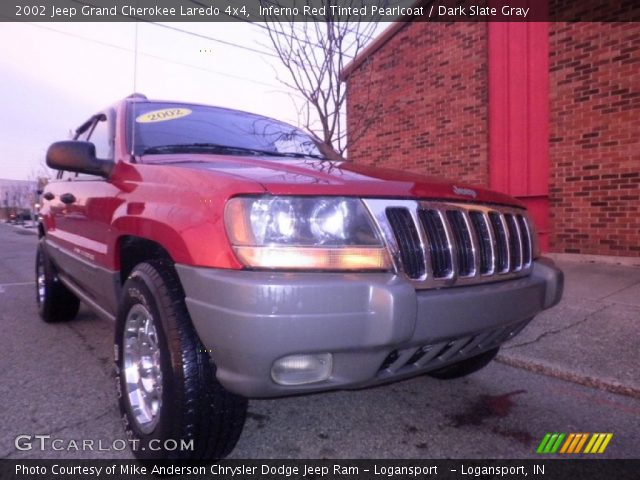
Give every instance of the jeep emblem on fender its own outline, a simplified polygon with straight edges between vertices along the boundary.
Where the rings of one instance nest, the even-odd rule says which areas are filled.
[[[453,188],[453,192],[458,195],[469,196],[476,199],[477,193],[475,190],[467,188],[461,188],[454,185]]]

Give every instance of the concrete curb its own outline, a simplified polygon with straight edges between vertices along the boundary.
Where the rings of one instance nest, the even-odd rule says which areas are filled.
[[[573,371],[566,370],[550,364],[540,361],[534,361],[504,354],[500,354],[495,358],[499,362],[517,368],[552,377],[585,386],[617,394],[631,397],[640,400],[640,388],[634,386],[624,385],[614,379],[594,377]]]
[[[591,263],[607,265],[616,265],[628,267],[640,267],[640,257],[607,256],[602,255],[580,254],[545,252],[544,256],[548,257],[557,262],[586,263]]]

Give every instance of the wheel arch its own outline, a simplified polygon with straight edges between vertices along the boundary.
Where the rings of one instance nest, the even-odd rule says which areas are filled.
[[[120,284],[123,285],[128,277],[136,266],[143,262],[151,260],[165,260],[173,264],[174,260],[171,256],[168,250],[156,241],[132,235],[124,235],[118,239],[117,248],[117,258],[120,269]]]

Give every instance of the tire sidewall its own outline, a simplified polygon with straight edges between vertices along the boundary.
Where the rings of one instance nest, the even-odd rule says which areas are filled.
[[[35,292],[37,309],[42,320],[48,323],[52,323],[71,320],[77,315],[80,303],[79,298],[72,292],[59,280],[56,267],[49,256],[47,250],[47,245],[44,239],[41,239],[38,244],[36,252],[35,274],[36,278],[36,285]],[[40,301],[38,279],[40,267],[44,276],[44,296]]]
[[[52,296],[54,292],[56,278],[56,274],[52,263],[47,254],[44,242],[40,241],[37,248],[35,269],[36,275],[36,300],[39,315],[48,322],[53,321],[53,300]],[[40,261],[42,264],[42,271],[44,275],[44,295],[42,301],[40,301],[38,289],[39,289],[38,280],[39,267]]]
[[[121,417],[127,438],[131,442],[130,446],[138,458],[166,458],[168,452],[164,452],[161,448],[166,439],[180,440],[179,424],[180,410],[175,408],[176,388],[180,383],[172,366],[176,364],[171,356],[166,333],[170,328],[165,315],[159,307],[160,303],[153,280],[147,273],[137,268],[126,281],[123,291],[116,321],[114,345],[116,388]],[[160,362],[162,374],[162,403],[158,423],[152,432],[146,434],[140,430],[133,416],[127,393],[125,376],[123,370],[124,351],[123,344],[123,335],[127,316],[132,307],[141,303],[152,315],[159,343],[160,353]],[[149,449],[152,440],[154,450]]]
[[[38,310],[39,315],[44,318],[47,312],[47,307],[50,289],[48,284],[47,265],[47,259],[42,242],[38,244],[36,255],[35,273],[36,279],[36,288],[35,293]],[[44,276],[44,296],[41,302],[39,291],[40,286],[38,282],[40,271],[40,265]]]

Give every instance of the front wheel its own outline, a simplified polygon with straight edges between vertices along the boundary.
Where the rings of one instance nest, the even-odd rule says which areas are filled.
[[[184,294],[174,269],[168,262],[152,261],[137,266],[126,280],[117,318],[115,341],[116,384],[122,418],[135,456],[141,459],[216,459],[226,457],[234,447],[241,433],[246,416],[247,400],[225,390],[216,379],[215,366],[203,347],[192,325],[184,300]]]
[[[475,372],[483,368],[495,358],[500,348],[495,348],[481,354],[441,368],[427,373],[428,375],[438,379],[445,380],[459,378]]]

